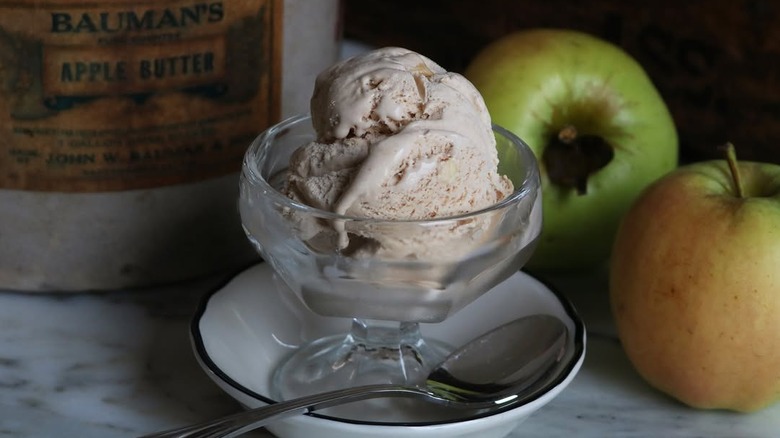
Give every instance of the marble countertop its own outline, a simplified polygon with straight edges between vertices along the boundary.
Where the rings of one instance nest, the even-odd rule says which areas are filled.
[[[201,296],[226,281],[223,275],[162,288],[94,294],[33,294],[0,292],[0,437],[130,437],[199,421],[237,411],[241,407],[225,394],[201,371],[190,349],[188,325]],[[583,367],[571,385],[558,397],[521,425],[510,437],[649,437],[780,437],[780,404],[752,414],[693,410],[651,389],[634,371],[620,347],[610,318],[603,274],[587,278],[554,279],[555,286],[569,296],[584,319],[589,332],[587,356]],[[269,433],[261,431],[247,436],[270,437]]]

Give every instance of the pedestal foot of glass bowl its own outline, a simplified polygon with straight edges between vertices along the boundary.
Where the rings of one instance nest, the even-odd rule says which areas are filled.
[[[305,395],[354,386],[383,383],[412,384],[423,382],[433,367],[446,357],[451,348],[437,341],[424,340],[420,334],[419,324],[354,319],[349,333],[322,338],[300,348],[278,367],[275,373],[273,384],[278,399],[287,400]]]

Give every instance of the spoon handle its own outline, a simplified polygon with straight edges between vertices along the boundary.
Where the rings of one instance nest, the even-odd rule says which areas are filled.
[[[217,419],[197,424],[143,436],[142,438],[224,438],[233,437],[261,427],[273,421],[292,416],[309,413],[318,410],[350,402],[379,397],[398,396],[429,397],[425,392],[413,387],[407,387],[396,385],[383,384],[348,388],[307,396],[273,404],[241,412]]]

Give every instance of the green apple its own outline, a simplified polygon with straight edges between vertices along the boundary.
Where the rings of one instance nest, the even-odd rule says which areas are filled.
[[[613,44],[581,32],[555,29],[535,29],[518,31],[501,38],[483,48],[471,62],[464,73],[483,95],[494,123],[509,129],[528,143],[539,161],[542,177],[544,219],[540,243],[527,267],[532,270],[567,271],[590,268],[604,261],[608,256],[619,220],[642,189],[677,166],[678,142],[676,128],[664,101],[643,69],[631,56]]]
[[[732,157],[730,167],[723,161],[710,161],[683,166],[652,184],[636,201],[623,219],[616,237],[610,269],[610,299],[618,333],[628,357],[638,371],[651,385],[691,406],[699,408],[717,408],[752,412],[780,399],[780,165],[742,161],[737,167]],[[735,186],[742,187],[742,196],[736,191]],[[732,182],[732,174],[741,176]]]

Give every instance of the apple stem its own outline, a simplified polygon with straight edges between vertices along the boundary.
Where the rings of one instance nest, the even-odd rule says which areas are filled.
[[[728,142],[725,147],[727,162],[729,166],[734,186],[735,195],[739,198],[744,198],[744,194],[741,176],[739,171],[735,148],[732,143]]]

